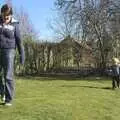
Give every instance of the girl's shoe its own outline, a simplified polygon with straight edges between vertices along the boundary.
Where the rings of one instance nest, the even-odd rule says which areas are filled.
[[[8,106],[12,106],[12,103],[8,102],[7,102],[3,105]]]

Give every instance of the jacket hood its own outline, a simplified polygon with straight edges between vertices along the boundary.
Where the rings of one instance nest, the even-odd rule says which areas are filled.
[[[19,23],[19,21],[17,20],[13,17],[12,16],[11,23]]]

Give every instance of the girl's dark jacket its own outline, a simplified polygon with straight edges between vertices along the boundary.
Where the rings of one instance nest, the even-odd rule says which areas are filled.
[[[25,58],[24,53],[24,48],[22,43],[21,38],[19,27],[19,22],[12,17],[11,22],[9,24],[5,25],[3,23],[1,16],[0,17],[0,49],[13,49],[17,48],[20,55],[20,61],[23,65],[24,61],[24,56]]]

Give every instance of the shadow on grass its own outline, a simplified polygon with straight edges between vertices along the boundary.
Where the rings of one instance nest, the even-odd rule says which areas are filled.
[[[38,76],[18,76],[16,77],[24,80],[35,80],[46,81],[59,80],[74,81],[80,80],[93,81],[109,80],[111,80],[111,78],[107,77],[92,76],[87,76],[73,75],[42,75]]]
[[[88,88],[99,89],[112,90],[113,90],[112,87],[102,87],[90,86],[82,86],[70,85],[64,85],[60,87],[77,87]]]
[[[0,103],[0,106],[4,106],[6,104],[4,103]]]

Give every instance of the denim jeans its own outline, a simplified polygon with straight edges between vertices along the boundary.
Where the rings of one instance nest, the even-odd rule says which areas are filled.
[[[14,92],[14,82],[13,78],[14,74],[13,76],[14,72],[14,63],[15,53],[15,49],[0,49],[0,92],[1,96],[5,95],[5,102],[11,102],[13,100]]]

